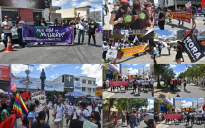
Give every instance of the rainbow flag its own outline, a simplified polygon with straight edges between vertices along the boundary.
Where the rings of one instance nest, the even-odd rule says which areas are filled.
[[[28,111],[22,98],[19,92],[17,92],[15,100],[12,111],[13,112],[15,113],[17,117],[21,118],[23,121],[23,117],[27,115]]]

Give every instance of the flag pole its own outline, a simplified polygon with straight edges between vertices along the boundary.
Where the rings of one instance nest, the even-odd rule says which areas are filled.
[[[9,64],[9,85],[7,97],[8,99],[10,95],[11,85],[11,64]]]

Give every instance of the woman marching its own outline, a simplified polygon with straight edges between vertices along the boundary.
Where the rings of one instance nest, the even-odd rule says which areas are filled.
[[[55,105],[54,113],[56,113],[56,117],[54,118],[58,119],[56,118],[61,118],[61,121],[57,123],[55,123],[57,126],[57,128],[62,128],[63,126],[63,117],[66,112],[66,110],[64,106],[63,106],[61,102],[62,102],[61,99],[59,99],[56,106]]]

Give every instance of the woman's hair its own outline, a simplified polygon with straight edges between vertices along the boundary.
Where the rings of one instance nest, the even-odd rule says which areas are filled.
[[[81,102],[80,105],[81,106],[84,108],[86,108],[86,103],[85,102]]]
[[[95,111],[93,111],[94,115],[94,119],[98,121],[102,120],[100,119],[100,115],[99,112]]]
[[[83,126],[81,122],[77,119],[73,119],[72,121],[71,119],[70,126],[69,128],[83,128]]]
[[[145,9],[146,11],[146,7],[149,5],[152,5],[151,2],[147,2],[145,5]]]
[[[46,117],[46,115],[45,111],[40,111],[38,116],[37,121],[38,126],[40,126],[40,120],[44,120],[44,117]]]
[[[7,104],[4,102],[1,103],[0,113],[3,113],[1,112],[5,109],[7,109]],[[2,117],[0,115],[0,124],[2,121]]]
[[[124,14],[128,14],[128,8],[127,8],[124,13]],[[121,11],[122,7],[122,6],[121,4],[118,10],[119,11]]]
[[[32,112],[36,106],[36,104],[35,103],[31,103],[30,106],[29,112]]]
[[[139,10],[140,12],[142,7],[141,6],[141,0],[133,0],[132,9],[132,13],[134,11],[135,12],[133,7],[135,2],[138,1],[140,6]]]

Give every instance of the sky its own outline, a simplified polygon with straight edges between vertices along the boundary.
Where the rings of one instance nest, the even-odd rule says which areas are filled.
[[[52,0],[52,6],[59,6],[63,9],[70,8],[75,8],[87,6],[96,7],[96,10],[100,10],[102,7],[102,0]],[[92,11],[92,8],[91,9]]]
[[[141,67],[150,67],[150,64],[122,64],[122,67],[128,67],[128,70],[131,70],[129,71],[130,75],[136,75],[137,72],[138,74],[138,69]]]
[[[141,108],[146,109],[150,109],[154,108],[154,98],[148,98],[148,100],[149,104],[147,108],[143,107]]]
[[[181,100],[183,103],[183,107],[187,108],[191,106],[192,106],[192,101],[194,101],[194,99],[204,99],[202,98],[174,98],[177,99],[181,99]]]
[[[176,37],[177,33],[177,31],[175,30],[154,30],[154,32],[158,33],[158,37],[161,37],[162,34],[162,38],[163,36],[166,40],[167,37]]]
[[[170,69],[171,67],[174,71],[176,75],[176,77],[182,72],[186,71],[187,69],[185,64],[170,64]],[[187,64],[187,66],[191,66],[191,64]]]
[[[102,74],[101,65],[99,64],[35,64],[32,66],[30,66],[30,70],[31,72],[28,77],[39,78],[42,70],[43,68],[46,74],[46,80],[49,81],[50,81],[64,74],[68,74],[76,76],[84,76],[96,78],[96,82],[98,86],[102,86]],[[27,65],[19,64],[12,64],[11,67],[11,72],[16,76],[26,77],[25,70],[29,69]]]

